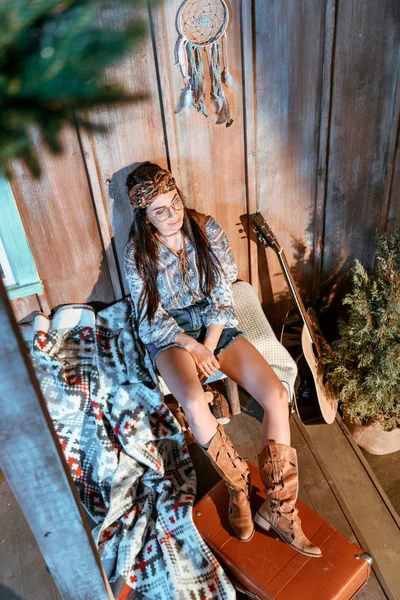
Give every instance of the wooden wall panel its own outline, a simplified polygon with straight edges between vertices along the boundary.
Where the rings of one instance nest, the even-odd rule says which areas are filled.
[[[348,272],[356,256],[369,269],[373,264],[375,245],[375,232],[380,226],[387,155],[392,128],[398,126],[393,121],[399,58],[400,30],[399,23],[400,15],[399,4],[388,0],[377,3],[372,0],[339,2],[333,80],[331,129],[330,134],[326,210],[324,252],[321,278],[322,286],[321,295],[328,306],[332,296],[336,292],[336,302],[340,300],[347,288]],[[340,309],[335,301],[331,307],[335,312]]]
[[[371,0],[361,3],[354,0],[290,0],[265,2],[253,0],[229,3],[228,55],[235,88],[227,91],[234,121],[229,129],[192,110],[175,114],[182,83],[179,66],[174,64],[174,47],[178,35],[175,23],[180,0],[171,0],[138,12],[113,0],[108,11],[101,12],[100,21],[116,29],[140,15],[149,23],[149,36],[120,63],[105,72],[105,82],[122,84],[130,92],[149,92],[147,101],[91,112],[90,119],[110,126],[108,134],[63,133],[67,151],[60,157],[50,157],[36,139],[45,170],[41,181],[34,181],[18,163],[13,188],[44,286],[47,308],[60,303],[99,300],[107,303],[129,292],[123,278],[122,255],[132,219],[125,186],[126,176],[135,165],[148,159],[171,168],[191,206],[215,216],[226,230],[239,268],[239,278],[250,280],[260,292],[271,323],[279,330],[282,316],[292,304],[279,262],[273,253],[249,241],[238,218],[260,208],[284,248],[306,304],[321,295],[325,301],[336,290],[338,303],[344,293],[339,285],[356,255],[368,266],[374,258],[374,229],[393,229],[400,220],[400,155],[396,138],[400,112],[399,69],[400,7],[389,0],[379,6]],[[20,302],[18,317],[23,319],[32,299],[24,307]]]
[[[255,20],[256,118],[257,184],[258,205],[284,249],[293,274],[299,285],[305,302],[311,298],[312,284],[315,206],[316,200],[316,172],[318,160],[319,115],[321,98],[321,84],[324,43],[325,3],[318,0],[271,2],[255,1]],[[268,250],[266,261],[260,249],[259,266],[265,307],[274,310],[269,315],[273,325],[277,326],[285,312],[292,304],[282,270],[272,250]]]
[[[117,29],[129,22],[133,16],[142,18],[148,24],[149,32],[145,39],[117,65],[109,68],[105,72],[105,81],[109,84],[119,84],[129,93],[148,93],[148,98],[144,101],[126,104],[112,109],[108,108],[91,111],[90,118],[93,122],[104,124],[110,128],[107,134],[82,135],[84,154],[93,191],[97,214],[103,223],[108,223],[108,231],[103,227],[102,232],[105,247],[113,246],[122,286],[116,294],[119,298],[129,292],[123,274],[123,251],[128,238],[132,215],[125,184],[127,175],[137,164],[149,160],[167,168],[167,160],[157,82],[157,76],[150,30],[148,11],[135,8],[135,12],[124,10],[118,2],[114,1],[111,9],[107,16],[107,26]],[[115,280],[115,263],[110,262],[109,267]]]
[[[41,143],[39,137],[35,136],[36,149],[41,158],[43,173],[40,180],[34,180],[23,165],[17,161],[13,164],[15,175],[12,185],[14,194],[37,267],[41,279],[51,308],[58,304],[84,302],[91,300],[110,302],[114,299],[109,273],[105,263],[103,249],[77,136],[75,130],[68,129],[64,131],[62,138],[65,145],[65,152],[58,156],[50,155]]]
[[[229,2],[230,20],[228,27],[228,53],[229,69],[234,79],[234,87],[230,91],[225,88],[230,104],[233,123],[228,129],[224,124],[216,125],[215,118],[207,118],[196,112],[194,108],[174,114],[183,84],[179,66],[174,64],[174,48],[178,35],[175,24],[177,12],[181,4],[180,0],[165,2],[158,8],[152,11],[153,17],[157,56],[160,72],[161,90],[170,163],[190,206],[215,217],[226,231],[238,266],[239,278],[249,280],[248,240],[243,233],[239,217],[247,212],[245,178],[243,105],[242,96],[241,31],[241,7],[239,2]],[[207,63],[205,57],[205,70],[207,70]],[[208,83],[207,91],[209,95],[210,88]]]

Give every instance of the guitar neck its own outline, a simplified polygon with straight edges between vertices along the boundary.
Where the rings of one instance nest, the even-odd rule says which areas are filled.
[[[286,257],[282,248],[276,253],[280,261],[283,272],[292,295],[295,304],[298,311],[299,312],[308,332],[310,339],[315,343],[313,332],[313,329],[310,322],[305,308],[295,283],[293,280]]]
[[[254,231],[258,232],[259,238],[264,244],[270,246],[278,256],[283,272],[297,309],[303,321],[311,341],[315,346],[320,355],[320,348],[319,343],[314,334],[314,328],[311,322],[295,283],[293,280],[287,260],[283,250],[271,229],[260,212],[256,212],[253,219],[253,222],[257,229]]]

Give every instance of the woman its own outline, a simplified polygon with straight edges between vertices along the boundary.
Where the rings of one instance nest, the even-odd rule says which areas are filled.
[[[261,438],[263,448],[258,458],[261,475],[268,497],[255,517],[256,524],[267,530],[272,526],[287,543],[300,552],[309,556],[320,556],[321,552],[304,535],[295,505],[298,489],[296,449],[290,447],[290,435],[287,392],[270,366],[238,329],[232,303],[231,283],[236,279],[237,270],[227,238],[218,223],[211,217],[206,218],[186,208],[181,194],[170,172],[146,161],[127,177],[128,194],[134,210],[134,218],[124,257],[126,275],[139,323],[139,335],[145,344],[156,368],[184,410],[194,437],[228,486],[230,495],[229,519],[236,536],[243,541],[249,541],[255,533],[250,504],[250,474],[246,461],[237,454],[230,440],[209,409],[201,383],[219,369],[245,389],[264,409]]]

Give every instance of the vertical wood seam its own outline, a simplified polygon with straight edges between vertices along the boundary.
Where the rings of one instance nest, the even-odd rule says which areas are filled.
[[[44,313],[44,314],[48,314],[51,312],[52,308],[51,304],[48,297],[46,288],[47,287],[43,286],[43,292],[39,294],[36,294],[36,297],[40,311]]]
[[[99,234],[101,245],[108,269],[115,300],[122,298],[124,294],[123,289],[122,277],[116,257],[116,250],[110,234],[110,227],[109,220],[104,205],[104,200],[100,185],[98,172],[90,168],[87,161],[82,137],[80,129],[75,121],[75,128],[82,159],[94,213]],[[89,146],[90,140],[87,135],[85,137]],[[95,184],[97,189],[97,194],[93,193]],[[93,162],[95,162],[95,158],[93,153]]]
[[[252,266],[250,256],[251,252],[250,237],[250,221],[249,217],[250,209],[250,203],[254,200],[250,198],[249,181],[249,168],[250,170],[248,152],[248,136],[246,91],[246,67],[245,62],[244,39],[245,36],[244,31],[246,26],[245,3],[246,0],[241,0],[241,25],[240,29],[241,43],[242,84],[243,121],[244,160],[245,190],[248,234],[247,238],[248,266],[249,280],[251,284],[253,282],[252,271]]]
[[[150,34],[152,45],[153,50],[154,64],[156,75],[157,86],[162,126],[163,130],[165,150],[168,168],[171,172],[171,160],[169,148],[168,137],[166,123],[166,117],[164,107],[163,96],[161,84],[160,70],[159,65],[156,42],[155,35],[153,18],[151,8],[150,1],[148,0],[147,6],[149,18]]]
[[[321,276],[323,267],[325,233],[326,211],[329,167],[329,150],[332,115],[332,102],[334,83],[334,73],[336,38],[338,14],[338,0],[327,0],[325,10],[325,17],[323,41],[323,56],[321,86],[321,107],[320,111],[317,168],[314,221],[312,301],[314,307],[319,300]]]
[[[241,0],[241,47],[242,81],[243,121],[244,154],[245,182],[247,217],[247,227],[248,269],[250,282],[257,291],[259,287],[257,261],[257,244],[256,237],[252,230],[252,224],[250,220],[250,214],[255,212],[257,208],[257,166],[255,130],[255,124],[256,114],[254,66],[255,57],[254,46],[254,0]]]
[[[166,138],[168,141],[168,155],[171,171],[181,184],[183,184],[182,177],[180,171],[180,156],[179,137],[176,129],[177,125],[175,113],[172,107],[174,106],[174,91],[173,78],[171,66],[170,55],[167,48],[164,47],[164,54],[166,55],[165,68],[159,70],[160,78],[160,84],[163,91],[162,99],[164,111],[163,115],[165,119]],[[166,19],[164,2],[160,0],[158,7],[151,12],[154,29],[154,42],[160,48],[165,39],[168,43],[168,29]]]

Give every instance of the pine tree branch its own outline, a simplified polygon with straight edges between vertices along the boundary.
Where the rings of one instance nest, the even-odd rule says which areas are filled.
[[[108,0],[91,1],[87,0],[4,0],[0,5],[0,168],[7,172],[10,161],[15,157],[24,161],[33,175],[39,177],[40,167],[30,135],[32,126],[39,130],[43,140],[53,153],[61,152],[60,132],[65,125],[74,123],[73,113],[92,109],[145,100],[148,96],[145,92],[127,93],[121,86],[104,84],[104,69],[117,61],[134,47],[145,34],[148,26],[138,16],[137,7],[145,3],[140,1],[120,2],[129,11],[131,24],[118,31],[99,27],[97,14],[113,6]],[[104,127],[93,124],[87,117],[79,121],[89,131],[104,131]]]

